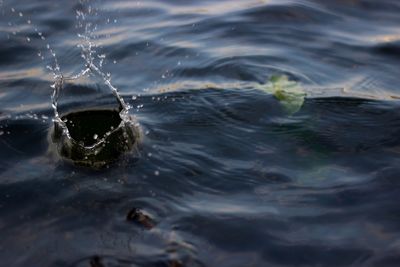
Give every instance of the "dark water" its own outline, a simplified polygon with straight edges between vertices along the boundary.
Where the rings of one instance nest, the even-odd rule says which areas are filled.
[[[169,1],[5,1],[0,2],[1,11],[0,58],[0,266],[217,266],[400,266],[400,106],[398,100],[400,77],[400,1],[393,0],[280,1],[276,0],[190,1],[173,0]],[[55,52],[63,73],[71,74],[84,67],[77,34],[83,30],[75,16],[78,9],[86,14],[86,22],[98,26],[92,37],[98,54],[107,54],[102,70],[111,74],[113,83],[131,106],[145,134],[139,157],[128,155],[106,169],[95,171],[66,164],[49,152],[48,133],[52,125],[51,93],[52,73],[45,67],[54,63],[45,46],[49,43]],[[274,96],[253,88],[272,76],[283,74],[302,85],[310,93],[300,111],[289,116]],[[114,102],[112,95],[98,97],[98,89],[89,87],[72,96],[68,104],[70,108]],[[39,39],[35,28],[45,36],[45,40]],[[129,214],[139,208],[140,216]]]

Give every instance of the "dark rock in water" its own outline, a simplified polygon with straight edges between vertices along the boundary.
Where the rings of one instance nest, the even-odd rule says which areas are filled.
[[[183,263],[177,260],[172,260],[168,263],[168,267],[182,267],[184,266]]]
[[[90,267],[105,267],[105,266],[101,261],[100,257],[99,256],[95,256],[91,258],[90,263]]]
[[[145,214],[138,208],[132,208],[134,209],[130,210],[126,217],[127,221],[133,222],[142,226],[148,230],[152,229],[153,228],[155,224],[153,220],[149,216]]]
[[[374,50],[378,53],[382,55],[393,57],[400,58],[400,42],[396,41],[397,42],[392,42],[381,44],[375,47]]]
[[[87,110],[72,112],[62,116],[61,118],[68,130],[69,137],[60,122],[55,122],[52,135],[52,139],[60,156],[64,159],[78,165],[94,168],[100,168],[105,166],[110,163],[114,162],[124,153],[136,150],[140,137],[140,130],[133,118],[123,120],[118,110],[108,109],[102,109],[98,110]]]

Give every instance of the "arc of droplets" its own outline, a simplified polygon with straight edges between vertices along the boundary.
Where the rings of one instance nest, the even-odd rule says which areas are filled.
[[[79,27],[84,27],[84,34],[78,34],[78,37],[82,38],[84,41],[82,44],[78,45],[82,50],[82,57],[86,62],[86,67],[79,75],[84,75],[88,72],[94,73],[100,76],[103,80],[103,81],[117,99],[120,106],[120,113],[123,120],[127,119],[128,113],[130,106],[126,104],[124,100],[118,92],[118,89],[111,84],[111,76],[101,71],[101,70],[94,62],[94,56],[97,52],[93,50],[94,45],[91,38],[92,34],[96,30],[97,26],[92,29],[90,28],[93,26],[90,22],[86,22],[86,14],[81,11],[76,11],[77,14],[76,18],[81,21],[78,22]],[[88,8],[88,15],[96,11],[89,5]],[[106,55],[100,55],[100,66],[101,68],[104,59]]]
[[[54,120],[60,123],[64,130],[67,129],[66,125],[60,118],[57,109],[57,101],[60,89],[62,88],[63,80],[63,76],[57,58],[56,54],[53,49],[48,42],[46,45],[47,50],[50,54],[53,61],[53,66],[48,65],[46,68],[52,71],[54,82],[51,86],[54,90],[52,96],[52,107],[54,111],[55,116]],[[37,27],[34,27],[34,30],[39,39],[45,41],[46,39],[42,32],[39,31]],[[11,12],[16,16],[20,18],[24,17],[23,12],[17,12],[16,8],[11,8]],[[26,22],[29,26],[33,26],[31,19],[27,18]],[[44,57],[39,50],[38,56],[44,61]],[[31,39],[28,37],[26,37],[27,42],[31,42]],[[4,1],[0,0],[0,5],[1,7]],[[66,131],[67,136],[69,137],[68,131]]]

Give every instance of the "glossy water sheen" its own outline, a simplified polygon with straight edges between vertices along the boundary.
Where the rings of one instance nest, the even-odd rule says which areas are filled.
[[[400,2],[396,0],[319,0],[151,1],[102,1],[80,3],[73,1],[0,1],[1,12],[0,37],[0,266],[92,266],[208,266],[212,267],[277,266],[400,266],[400,138],[399,72],[400,56]],[[76,9],[87,12],[89,4],[97,11],[86,16],[86,20],[97,25],[95,40],[98,54],[107,54],[102,71],[111,73],[113,85],[118,88],[145,132],[139,160],[126,155],[118,163],[98,172],[64,163],[48,152],[48,133],[52,123],[51,93],[52,73],[45,67],[53,62],[47,55],[42,61],[37,53],[47,54],[47,42],[55,50],[63,74],[72,74],[84,68],[77,33]],[[274,74],[284,74],[323,96],[307,98],[301,110],[289,117],[274,97],[254,88]],[[110,92],[102,91],[106,96],[98,97],[99,88],[90,86],[72,94],[62,105],[71,109],[115,102]],[[35,27],[47,38],[43,42],[34,31]],[[129,213],[135,208],[140,208],[141,214]],[[350,92],[346,98],[339,93]]]

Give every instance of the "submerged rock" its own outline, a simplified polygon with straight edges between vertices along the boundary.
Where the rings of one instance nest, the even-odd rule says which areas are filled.
[[[128,213],[126,219],[127,221],[132,222],[141,226],[148,230],[154,228],[155,224],[155,223],[151,217],[150,219],[150,216],[144,213],[138,208],[132,208]]]
[[[105,267],[105,266],[102,262],[100,257],[96,255],[97,256],[93,256],[90,260],[90,267]]]
[[[135,152],[141,136],[139,126],[133,117],[121,118],[120,110],[108,109],[99,109],[97,110],[89,110],[75,111],[61,116],[62,123],[55,121],[51,136],[52,142],[55,146],[58,153],[64,160],[71,162],[77,165],[95,168],[100,168],[115,161],[123,154],[129,152]]]

